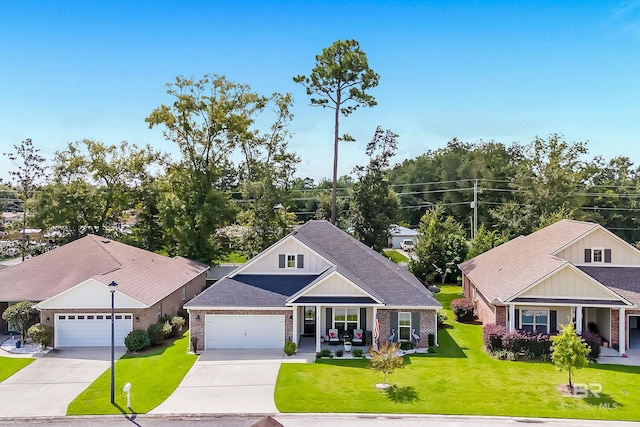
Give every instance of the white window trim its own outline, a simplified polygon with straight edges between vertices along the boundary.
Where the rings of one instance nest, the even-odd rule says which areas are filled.
[[[593,247],[591,250],[591,262],[593,263],[600,264],[604,264],[604,260],[605,256],[604,253],[605,249],[602,247]],[[601,259],[600,261],[595,261],[595,252],[596,250],[600,251]]]
[[[411,341],[412,325],[412,317],[411,312],[398,312],[398,326],[397,324],[398,330],[398,339],[400,342],[400,332],[401,328],[400,324],[401,320],[401,315],[408,315],[409,324],[408,328],[409,332],[409,337],[408,341]],[[407,328],[407,326],[402,326],[402,328]],[[403,342],[406,339],[402,339]]]
[[[357,318],[357,325],[356,329],[360,329],[360,312],[359,307],[345,306],[341,307],[332,307],[332,328],[337,330],[336,326],[336,313],[338,310],[342,311],[345,315],[345,322],[341,321],[338,323],[344,323],[346,328],[346,323],[352,323],[347,320],[347,313],[348,309],[355,309]]]
[[[297,268],[297,264],[298,254],[294,254],[289,253],[285,254],[285,269],[295,269]],[[289,266],[289,257],[292,256],[293,258],[293,266]]]
[[[546,330],[545,334],[549,334],[550,328],[549,324],[550,320],[550,310],[542,308],[535,308],[531,307],[533,308],[520,309],[519,316],[520,316],[519,323],[520,329],[523,329],[523,322],[522,318],[525,311],[530,311],[534,312],[533,319],[533,323],[529,323],[526,325],[532,325],[533,328],[531,332],[536,333],[540,333],[536,329],[537,324],[536,321],[536,317],[535,312],[539,312],[541,311],[546,312],[546,316],[547,320],[545,324],[546,326]]]

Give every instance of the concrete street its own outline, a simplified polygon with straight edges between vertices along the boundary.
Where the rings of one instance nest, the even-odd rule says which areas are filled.
[[[45,356],[38,359],[0,384],[0,417],[19,417],[62,416],[66,414],[68,405],[100,375],[110,367],[110,348],[84,348],[74,349],[70,348],[52,351]],[[116,359],[124,354],[126,348],[116,348]]]

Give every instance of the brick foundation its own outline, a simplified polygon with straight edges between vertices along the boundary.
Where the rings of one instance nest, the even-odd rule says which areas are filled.
[[[412,325],[412,328],[419,329],[420,340],[417,344],[418,348],[428,348],[428,335],[433,334],[435,338],[437,333],[436,310],[417,310],[420,314],[420,323],[419,328]],[[380,323],[380,338],[379,343],[384,344],[391,333],[391,323],[390,314],[391,312],[408,311],[410,310],[397,310],[377,309],[377,317]],[[392,329],[398,329],[396,324]],[[411,312],[416,312],[416,310],[412,310]]]

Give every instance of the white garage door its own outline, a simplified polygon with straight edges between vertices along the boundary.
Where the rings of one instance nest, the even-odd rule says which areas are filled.
[[[55,347],[90,347],[111,346],[111,315],[103,313],[88,313],[86,314],[56,314],[55,319]],[[116,314],[115,319],[115,337],[114,341],[116,346],[124,346],[124,339],[132,329],[132,314]]]
[[[282,349],[284,345],[285,325],[285,315],[206,315],[205,331],[206,349]]]

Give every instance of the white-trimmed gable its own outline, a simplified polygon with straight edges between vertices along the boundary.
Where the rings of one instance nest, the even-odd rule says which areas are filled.
[[[91,278],[73,287],[37,304],[37,307],[41,309],[111,309],[111,294],[107,286],[95,279]],[[146,305],[116,290],[114,298],[115,298],[115,308],[147,308]]]
[[[364,290],[337,271],[333,271],[301,291],[291,297],[287,302],[294,303],[298,298],[307,296],[324,297],[368,297],[380,303],[379,299]]]
[[[567,299],[593,299],[611,301],[623,301],[625,300],[597,281],[575,267],[568,264],[541,280],[517,295],[518,298]]]
[[[244,266],[235,271],[232,275],[239,274],[300,274],[313,275],[320,274],[332,266],[326,259],[305,245],[293,236],[288,236],[251,260]],[[295,256],[295,267],[290,267],[286,261],[288,256]],[[285,256],[285,266],[282,268],[281,256]],[[302,259],[302,269],[298,263]]]
[[[560,258],[577,265],[632,266],[636,266],[640,265],[640,252],[632,246],[604,228],[600,226],[589,233],[558,251],[555,255]],[[602,263],[594,263],[593,256],[594,250],[602,250]],[[610,251],[610,262],[604,262],[604,250]],[[590,253],[592,258],[590,262],[586,262],[585,248]]]

